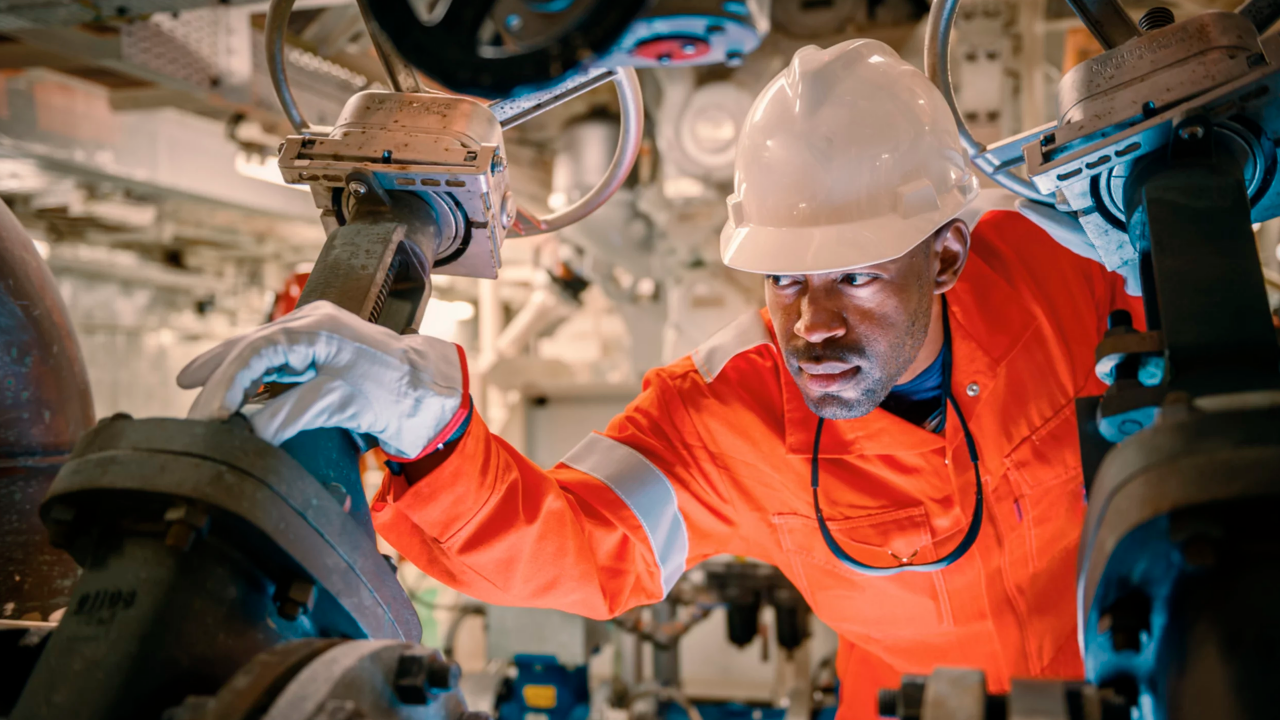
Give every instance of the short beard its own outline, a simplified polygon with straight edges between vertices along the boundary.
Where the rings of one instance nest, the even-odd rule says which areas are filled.
[[[883,377],[875,376],[871,386],[855,398],[848,398],[835,394],[822,394],[811,396],[802,393],[806,404],[813,413],[822,418],[829,420],[843,420],[863,417],[876,409],[888,395],[894,383],[884,381]]]

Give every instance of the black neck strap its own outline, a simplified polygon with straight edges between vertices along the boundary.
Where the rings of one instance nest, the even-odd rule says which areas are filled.
[[[819,502],[819,451],[824,419],[819,416],[815,435],[811,463],[811,483],[815,513],[824,541],[834,556],[849,568],[863,574],[875,576],[886,576],[906,572],[934,572],[950,565],[962,557],[975,543],[981,529],[983,516],[983,490],[976,444],[952,391],[951,380],[951,357],[952,347],[947,300],[944,293],[942,299],[944,340],[943,345],[943,388],[944,402],[951,406],[964,434],[969,456],[974,469],[976,487],[974,510],[967,530],[957,546],[945,556],[933,562],[918,565],[906,564],[890,567],[873,566],[858,561],[848,554],[833,537],[825,521]]]

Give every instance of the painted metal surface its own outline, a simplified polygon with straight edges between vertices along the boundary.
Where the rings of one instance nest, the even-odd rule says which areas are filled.
[[[69,556],[48,546],[37,512],[38,505],[79,435],[93,425],[94,415],[84,363],[53,276],[24,229],[6,205],[0,202],[0,568],[0,615],[5,619],[45,620],[57,609],[66,606],[77,569]]]

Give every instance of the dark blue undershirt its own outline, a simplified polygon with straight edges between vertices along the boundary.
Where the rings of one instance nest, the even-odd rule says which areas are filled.
[[[893,387],[881,406],[885,410],[925,429],[935,432],[941,432],[945,425],[945,407],[943,393],[944,359],[947,354],[944,346],[930,365],[911,380]]]

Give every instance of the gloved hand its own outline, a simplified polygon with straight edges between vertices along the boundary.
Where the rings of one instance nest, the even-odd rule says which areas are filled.
[[[224,342],[191,361],[179,374],[177,384],[184,389],[203,388],[187,415],[193,419],[225,419],[239,410],[249,396],[264,382],[302,383],[247,415],[257,435],[277,446],[299,432],[320,428],[342,428],[375,436],[388,454],[402,460],[414,459],[443,442],[465,419],[469,404],[465,359],[460,348],[452,343],[421,335],[398,335],[389,329],[366,322],[328,302],[318,300],[274,322]]]
[[[1021,214],[1034,222],[1060,244],[1076,254],[1102,264],[1101,257],[1078,220],[1075,216],[1061,212],[1050,206],[1020,198],[1014,205]],[[1125,289],[1127,294],[1136,297],[1141,295],[1140,267],[1136,261],[1115,270],[1125,279]]]

